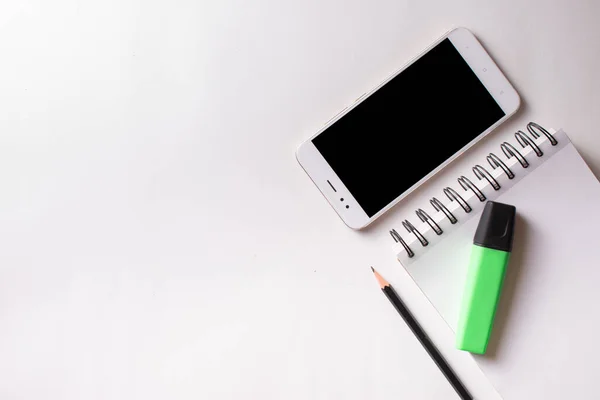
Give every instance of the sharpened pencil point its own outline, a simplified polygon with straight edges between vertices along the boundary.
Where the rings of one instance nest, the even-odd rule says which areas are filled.
[[[390,285],[377,271],[376,272],[372,266],[371,268],[372,270],[375,276],[375,277],[379,284],[382,289],[387,286],[391,286]]]

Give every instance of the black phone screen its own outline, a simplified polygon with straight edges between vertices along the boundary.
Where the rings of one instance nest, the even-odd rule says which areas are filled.
[[[445,39],[313,139],[313,143],[370,218],[491,126],[506,115],[450,41]]]

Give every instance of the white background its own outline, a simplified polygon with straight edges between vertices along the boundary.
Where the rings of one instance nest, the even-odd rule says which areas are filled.
[[[479,151],[530,120],[565,129],[596,175],[600,174],[600,82],[597,76],[600,66],[600,2],[560,1],[304,1],[131,1],[4,1],[0,6],[0,393],[1,399],[259,399],[456,399],[449,385],[378,289],[368,267],[373,264],[396,285],[451,360],[466,360],[452,349],[451,341],[394,259],[387,230],[418,203],[419,190],[370,229],[359,233],[346,228],[297,164],[293,151],[338,111],[388,76],[450,28],[462,25],[472,30],[521,94],[522,111],[472,151]],[[454,366],[478,398],[496,398],[480,372],[460,361]]]

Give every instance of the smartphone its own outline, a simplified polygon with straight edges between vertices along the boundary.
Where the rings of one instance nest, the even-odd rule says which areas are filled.
[[[520,104],[519,95],[472,33],[464,28],[456,28],[440,38],[411,62],[329,121],[325,127],[300,146],[296,154],[299,163],[347,226],[357,230],[366,227],[422,183],[516,112]]]

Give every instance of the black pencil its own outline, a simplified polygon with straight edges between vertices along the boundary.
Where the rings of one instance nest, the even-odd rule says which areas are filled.
[[[461,382],[429,338],[405,305],[393,288],[372,266],[371,268],[383,292],[399,313],[415,335],[460,397],[462,400],[472,400],[473,398]]]

